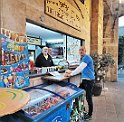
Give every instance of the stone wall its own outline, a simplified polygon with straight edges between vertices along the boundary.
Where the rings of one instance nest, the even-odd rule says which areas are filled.
[[[110,15],[110,11],[106,11],[107,9],[105,6],[104,13],[104,24],[103,23],[103,0],[86,0],[84,5],[78,0],[66,0],[69,2],[77,9],[81,12],[82,16],[83,25],[79,25],[82,27],[81,31],[77,31],[77,30],[53,18],[52,18],[44,13],[44,0],[0,0],[1,18],[0,24],[2,28],[5,28],[13,31],[20,32],[26,32],[26,20],[30,20],[36,24],[49,28],[53,29],[53,30],[68,34],[85,40],[85,44],[87,49],[87,53],[94,52],[102,53],[103,48],[106,52],[110,52],[114,56],[116,63],[116,67],[113,71],[115,72],[111,74],[114,81],[117,77],[118,51],[118,39],[117,33],[118,23],[116,20],[113,31],[111,30],[112,26],[112,17],[108,15]],[[45,19],[41,21],[40,17],[42,16]],[[91,7],[91,3],[92,1],[92,5]],[[104,31],[104,33],[103,34],[103,29]],[[103,28],[103,24],[104,26],[104,28]],[[102,39],[103,36],[103,41]]]
[[[102,52],[102,48],[103,48],[102,44],[103,40],[103,0],[96,0],[92,1],[92,8],[91,21],[92,19],[91,28],[91,50],[92,52],[90,53],[94,53],[95,52],[101,54]]]
[[[36,24],[49,28],[53,29],[54,30],[59,31],[63,33],[67,33],[68,34],[85,40],[85,44],[87,49],[87,52],[90,53],[90,15],[90,9],[91,5],[90,0],[86,0],[84,5],[78,0],[66,0],[69,2],[77,9],[80,11],[83,16],[82,21],[83,21],[83,25],[79,25],[82,27],[81,31],[77,31],[77,30],[55,19],[49,16],[44,13],[44,0],[0,0],[2,1],[1,6],[2,4],[2,12],[1,10],[2,16],[1,15],[2,21],[2,27],[13,31],[20,32],[26,32],[25,27],[26,20],[30,20]],[[41,21],[40,17],[42,16],[45,19]]]

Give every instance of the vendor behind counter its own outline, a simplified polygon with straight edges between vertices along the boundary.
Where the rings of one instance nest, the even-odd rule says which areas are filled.
[[[54,66],[52,58],[48,53],[48,47],[43,47],[42,50],[41,54],[36,58],[35,65],[37,67],[47,67]]]

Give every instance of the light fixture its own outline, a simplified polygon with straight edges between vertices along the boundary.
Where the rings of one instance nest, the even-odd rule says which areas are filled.
[[[119,0],[120,5],[121,4],[124,3],[124,0]]]
[[[47,43],[62,43],[63,41],[63,39],[50,39],[52,40],[47,40]]]

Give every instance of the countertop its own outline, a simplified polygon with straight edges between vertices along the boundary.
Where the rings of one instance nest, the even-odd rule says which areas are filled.
[[[53,76],[49,74],[51,73],[47,73],[49,72],[42,74],[44,73],[34,74],[30,74],[29,78],[30,77],[31,78],[40,77],[44,80],[49,80],[58,82],[69,79],[70,77],[64,77],[64,74],[67,69],[62,69],[59,71],[57,71],[61,74],[57,76]],[[69,67],[69,70],[73,70],[78,66],[76,65],[74,66]],[[72,77],[74,76],[70,76]]]
[[[49,75],[41,76],[41,78],[45,80],[49,80],[58,82],[66,80],[70,78],[71,77],[64,77],[64,73],[60,73],[60,75],[56,76]]]
[[[48,71],[47,73],[42,73],[34,74],[30,74],[29,77],[31,78],[43,76],[48,76],[49,75]],[[67,69],[63,69],[57,72],[61,73],[64,73],[66,70]]]

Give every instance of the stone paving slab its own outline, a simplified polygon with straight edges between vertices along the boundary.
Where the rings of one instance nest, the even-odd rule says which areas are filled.
[[[117,82],[107,82],[105,83],[105,87],[107,86],[108,89],[103,91],[102,92],[101,96],[93,97],[94,105],[93,119],[86,122],[124,122],[124,78],[122,78],[117,80],[120,80]]]

